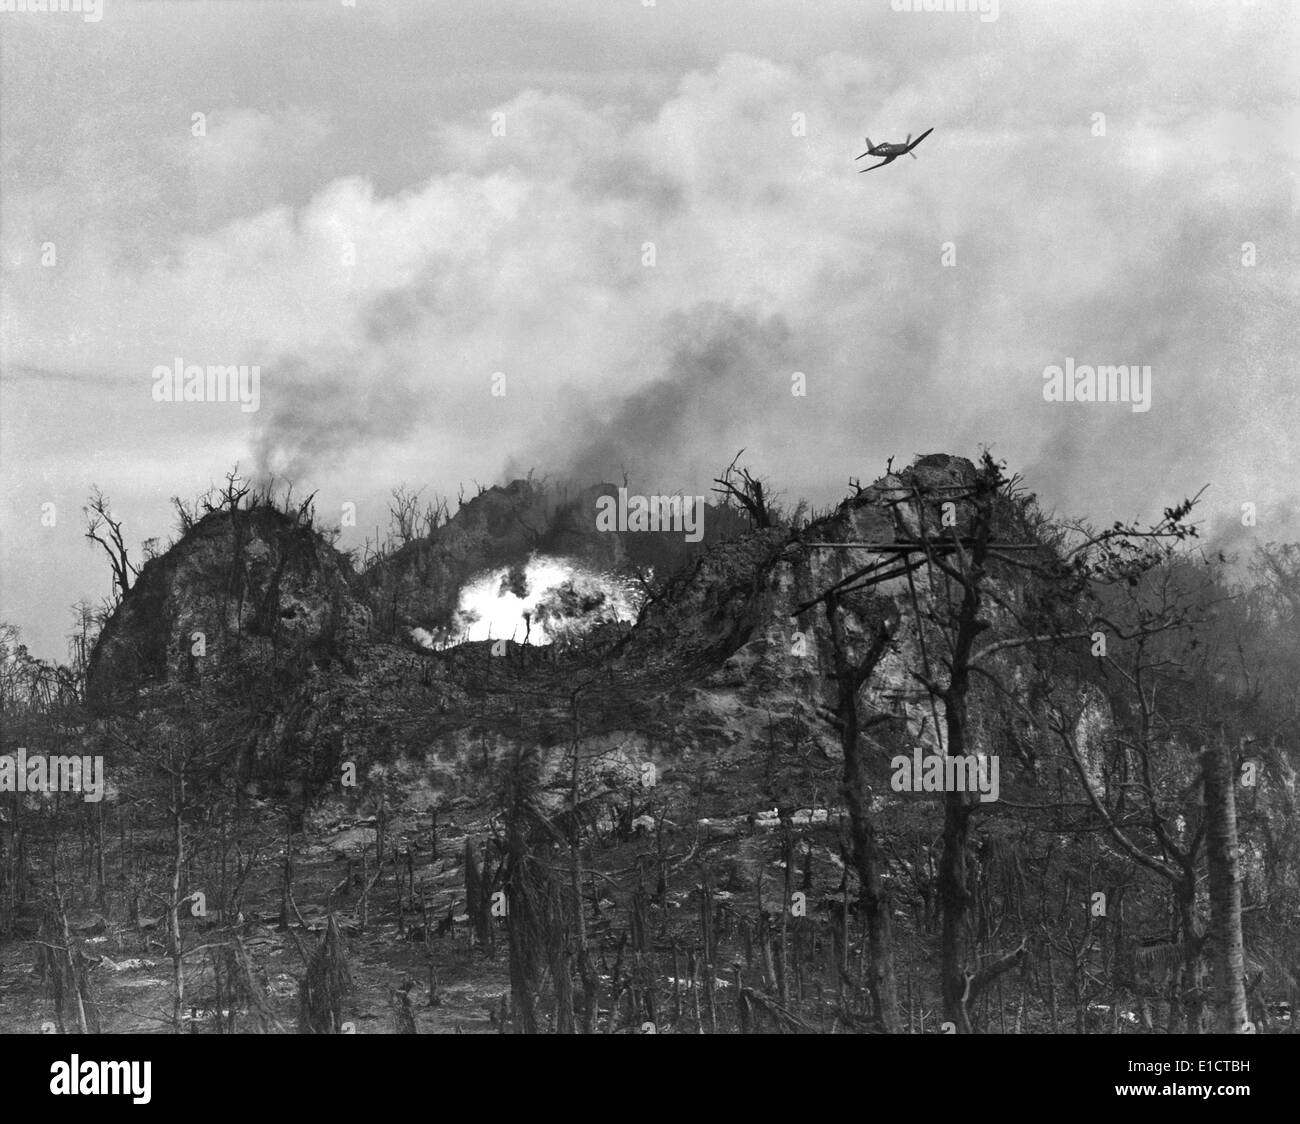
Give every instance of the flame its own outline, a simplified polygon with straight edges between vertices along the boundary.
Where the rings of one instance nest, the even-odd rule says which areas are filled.
[[[635,620],[644,598],[640,589],[631,579],[612,573],[598,571],[574,560],[534,555],[522,566],[496,568],[476,576],[461,588],[453,627],[439,638],[423,629],[412,629],[413,638],[428,648],[473,641],[506,639],[538,645],[551,644],[560,638],[581,634],[600,622]]]

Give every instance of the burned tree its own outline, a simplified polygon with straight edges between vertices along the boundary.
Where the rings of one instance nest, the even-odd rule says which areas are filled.
[[[1232,761],[1226,744],[1221,740],[1205,749],[1201,755],[1206,825],[1206,843],[1211,914],[1211,934],[1214,951],[1218,1030],[1224,1033],[1241,1033],[1248,1027],[1241,907],[1241,890],[1238,875],[1238,844]]]
[[[345,944],[336,920],[331,913],[321,941],[308,960],[306,974],[299,984],[299,1008],[298,1031],[305,1034],[339,1033],[343,1030],[342,1010],[343,1000],[352,989],[352,981]]]
[[[737,462],[744,452],[742,448],[722,475],[714,480],[715,486],[712,491],[719,494],[725,504],[734,504],[747,513],[755,530],[773,527],[777,521],[777,515],[770,496],[762,480],[753,476],[747,468],[736,468]]]
[[[869,726],[893,720],[893,715],[879,715],[864,719],[859,708],[859,693],[885,654],[893,636],[897,621],[885,620],[877,626],[865,653],[855,660],[849,655],[840,608],[840,594],[833,590],[824,594],[823,603],[832,638],[837,703],[835,711],[844,759],[842,790],[850,816],[851,852],[866,913],[869,948],[870,987],[881,1028],[888,1033],[900,1032],[894,960],[891,899],[883,883],[884,860],[870,808],[870,790],[867,779],[865,757],[859,736]]]
[[[83,509],[86,519],[85,538],[100,545],[108,557],[113,575],[115,602],[119,602],[129,592],[132,582],[138,575],[138,569],[130,562],[122,528],[122,521],[112,517],[109,498],[96,486]]]
[[[908,502],[920,552],[931,578],[928,611],[923,612],[910,571],[907,575],[923,668],[912,672],[942,715],[935,714],[936,735],[942,729],[941,747],[945,762],[956,760],[958,767],[972,764],[977,751],[970,732],[972,677],[978,673],[989,674],[982,661],[1002,648],[1034,642],[1032,638],[1007,639],[977,650],[975,641],[993,625],[987,612],[990,595],[988,569],[995,556],[999,503],[1005,496],[1009,482],[987,451],[971,482],[925,494],[914,482]],[[965,785],[944,785],[943,824],[938,886],[941,909],[941,987],[945,1019],[960,1033],[973,1032],[969,1013],[975,999],[997,978],[1020,963],[1026,949],[1026,941],[977,970],[969,969],[966,945],[967,917],[974,901],[969,856],[972,816],[980,805],[978,796]],[[927,623],[937,628],[947,641],[943,653],[932,658],[925,636]],[[943,513],[940,530],[931,530],[927,508],[937,503]],[[1032,544],[1002,544],[1021,549]],[[959,527],[959,504],[965,531]]]

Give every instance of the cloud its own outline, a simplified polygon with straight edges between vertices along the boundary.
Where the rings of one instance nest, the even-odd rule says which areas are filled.
[[[42,77],[65,48],[30,44],[3,79],[5,99],[30,87],[23,114],[7,113],[0,229],[4,391],[18,395],[23,427],[7,428],[6,475],[38,461],[56,491],[85,490],[86,474],[122,481],[118,505],[150,514],[163,495],[220,474],[232,449],[327,496],[374,497],[404,477],[442,489],[531,468],[602,479],[623,467],[658,490],[699,490],[737,451],[789,493],[824,502],[895,455],[995,447],[1057,508],[1106,520],[1152,512],[1209,481],[1225,511],[1250,498],[1286,518],[1300,417],[1287,359],[1296,353],[1293,189],[1286,137],[1296,122],[1283,19],[1271,8],[1180,16],[1111,4],[1005,13],[995,25],[937,13],[863,15],[862,5],[762,6],[770,21],[738,20],[738,7],[661,5],[615,16],[598,5],[553,26],[525,5],[489,4],[471,27],[436,7],[396,5],[349,22],[339,13],[270,14],[254,36],[200,4],[190,24],[161,9],[154,24],[124,13],[131,40],[99,39],[112,67],[83,67],[77,96]],[[254,415],[150,403],[150,371],[179,357],[187,362],[262,365],[262,410]],[[1041,370],[1065,359],[1153,366],[1152,412],[1043,403]],[[917,157],[859,176],[862,135],[895,140],[935,126]],[[32,546],[21,528],[5,539],[6,570]],[[152,457],[175,465],[161,484],[134,470]],[[62,463],[54,447],[68,433],[86,459]],[[42,396],[30,371],[60,371],[62,383]],[[59,140],[34,108],[71,122]],[[193,111],[209,114],[206,139],[189,135]],[[41,266],[43,243],[58,245],[57,267]],[[793,372],[806,375],[808,397],[790,395]],[[1241,244],[1258,246],[1258,264],[1242,267]]]

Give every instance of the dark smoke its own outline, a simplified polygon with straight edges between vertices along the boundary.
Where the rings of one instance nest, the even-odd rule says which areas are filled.
[[[755,415],[757,402],[779,403],[790,398],[790,375],[807,361],[808,349],[797,346],[793,330],[782,315],[762,316],[755,310],[708,303],[668,318],[663,329],[667,339],[674,340],[664,376],[612,405],[604,416],[591,409],[575,421],[568,435],[569,445],[553,445],[538,451],[535,459],[511,458],[505,473],[508,480],[539,463],[580,484],[622,480],[625,471],[634,487],[665,494],[701,487],[724,467],[735,453],[726,443],[737,430],[737,420]]]
[[[256,415],[253,478],[260,484],[271,477],[307,483],[318,470],[342,463],[349,454],[382,439],[399,440],[413,432],[423,419],[426,401],[400,370],[377,371],[374,360],[335,360],[318,364],[296,356],[282,357],[262,373],[262,406]]]

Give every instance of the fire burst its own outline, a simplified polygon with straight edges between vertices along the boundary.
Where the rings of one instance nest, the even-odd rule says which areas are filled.
[[[480,574],[461,587],[454,625],[437,643],[434,636],[422,628],[413,630],[416,640],[428,647],[475,641],[505,639],[542,645],[580,634],[603,622],[634,622],[644,599],[640,588],[629,577],[597,571],[573,560],[533,556],[524,565],[502,567]]]

